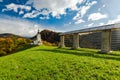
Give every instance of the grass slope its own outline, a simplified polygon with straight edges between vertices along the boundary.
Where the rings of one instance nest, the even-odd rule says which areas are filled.
[[[120,78],[120,52],[114,52],[111,54],[99,54],[98,55],[97,50],[89,49],[85,49],[71,50],[67,48],[61,49],[59,49],[55,47],[41,46],[37,46],[39,47],[30,48],[30,49],[19,52],[15,53],[17,54],[13,54],[6,56],[0,57],[0,80],[119,80]]]

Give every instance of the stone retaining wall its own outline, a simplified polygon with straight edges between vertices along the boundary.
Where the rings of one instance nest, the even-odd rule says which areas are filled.
[[[101,32],[94,32],[96,33],[92,33],[85,35],[81,35],[80,38],[80,44],[79,42],[80,46],[80,47],[85,48],[89,48],[100,49],[101,47]],[[111,47],[112,50],[120,50],[120,30],[114,30],[116,31],[112,31]],[[73,38],[72,35],[66,35],[65,38],[65,45],[68,47],[72,47],[73,42]]]

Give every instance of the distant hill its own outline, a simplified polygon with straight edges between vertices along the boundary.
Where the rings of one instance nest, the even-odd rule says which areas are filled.
[[[40,32],[42,40],[45,41],[46,41],[53,44],[58,45],[58,44],[60,40],[60,36],[58,35],[61,33],[56,32],[46,29]],[[35,35],[35,36],[31,38],[33,39],[37,36]]]
[[[28,40],[28,41],[32,39],[25,37],[24,37],[10,33],[2,33],[4,34],[0,34],[0,38],[9,38],[14,39],[12,38],[17,39],[21,39]]]
[[[3,55],[5,55],[10,54],[10,53],[15,51],[22,47],[25,47],[25,45],[30,45],[28,44],[32,42],[31,39],[26,38],[16,35],[9,33],[2,33],[4,34],[0,34],[0,56]]]
[[[58,32],[54,32],[46,29],[42,31],[41,32],[41,38],[46,41],[52,43],[58,43],[60,39],[59,33]]]
[[[24,37],[10,33],[2,33],[4,34],[0,34],[0,38],[9,38],[7,37],[11,38],[9,37],[14,38],[12,37],[17,38],[26,38]]]

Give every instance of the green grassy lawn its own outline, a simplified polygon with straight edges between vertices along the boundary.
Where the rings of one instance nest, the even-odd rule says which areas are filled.
[[[68,48],[64,48],[60,49],[56,47],[44,46],[38,46],[22,51],[18,52],[14,54],[9,55],[0,57],[0,80],[120,80],[120,52],[115,52],[107,54],[101,54],[97,53],[98,51],[99,50],[89,49],[85,49],[83,48],[75,50],[71,50]]]

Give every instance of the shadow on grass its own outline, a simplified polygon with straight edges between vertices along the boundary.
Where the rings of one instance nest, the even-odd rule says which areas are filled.
[[[10,52],[4,54],[0,54],[0,57],[9,55],[14,54],[14,53],[23,51],[31,48],[35,47],[35,45],[26,44],[22,45],[21,45],[15,48],[17,49],[13,50]]]
[[[68,49],[69,48],[65,49],[67,48],[58,49],[60,48],[57,48],[53,49],[39,49],[35,51],[45,51],[49,53],[50,52],[56,53],[57,55],[57,53],[68,54],[72,55],[83,56],[96,58],[100,58],[104,59],[115,60],[120,61],[120,56],[119,58],[120,55],[116,54],[118,55],[114,54],[109,53],[111,54],[101,54],[97,52],[99,51],[87,50],[78,50],[80,49],[76,50]]]
[[[32,45],[28,44],[27,45],[23,45],[19,47],[16,51],[16,52],[23,51],[27,49],[34,48],[32,47],[36,47],[36,45]]]

